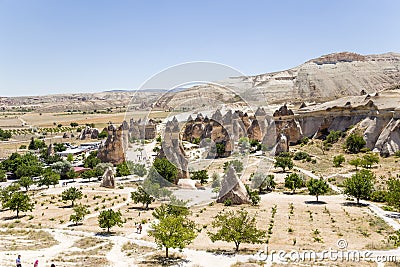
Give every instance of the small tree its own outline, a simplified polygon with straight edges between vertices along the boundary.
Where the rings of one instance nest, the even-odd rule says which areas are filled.
[[[326,181],[322,179],[323,178],[317,179],[311,178],[307,183],[307,185],[310,195],[315,195],[318,203],[319,200],[320,199],[318,199],[320,195],[323,195],[327,193],[329,189],[329,187]]]
[[[192,172],[191,175],[191,179],[195,180],[199,180],[202,185],[207,182],[209,178],[208,175],[207,170],[200,170],[198,171]]]
[[[300,177],[297,173],[290,173],[292,174],[288,174],[285,178],[285,187],[286,187],[292,190],[293,195],[294,194],[296,189],[299,188],[301,188],[304,184],[303,180]]]
[[[72,154],[68,154],[67,157],[67,161],[69,162],[73,162],[74,160],[74,158]]]
[[[354,158],[356,159],[349,160],[349,164],[353,166],[355,166],[356,171],[358,170],[358,166],[360,166],[362,162],[360,161],[363,161],[359,158]]]
[[[241,243],[262,244],[266,235],[266,231],[260,230],[256,227],[256,216],[251,217],[247,211],[242,209],[235,212],[231,211],[220,213],[216,215],[214,220],[212,223],[213,228],[219,228],[215,233],[211,232],[207,232],[212,242],[218,241],[219,240],[227,242],[234,242],[236,252],[239,251],[239,247]]]
[[[386,200],[388,204],[398,209],[400,209],[400,179],[398,179],[390,178],[387,182],[388,191],[387,192]]]
[[[252,191],[248,185],[245,185],[245,186],[247,193],[248,194],[252,204],[254,206],[258,205],[258,203],[259,203],[261,199],[259,195],[258,191],[253,190]]]
[[[165,158],[156,158],[153,163],[153,167],[161,177],[168,181],[172,183],[177,182],[178,172],[178,171],[177,167]]]
[[[58,184],[60,179],[60,175],[59,174],[54,172],[54,171],[49,170],[44,173],[42,178],[38,181],[38,186],[47,186],[48,189],[52,184],[54,186]]]
[[[82,191],[74,187],[70,187],[62,192],[62,199],[63,201],[67,201],[71,200],[71,207],[74,207],[74,201],[82,198]]]
[[[335,167],[341,167],[341,164],[346,161],[345,160],[344,156],[340,154],[341,155],[338,155],[334,156],[333,161],[334,168]]]
[[[285,172],[286,168],[291,169],[293,168],[293,161],[291,157],[287,156],[276,156],[275,158],[275,162],[274,166],[275,168],[279,167],[283,169],[283,172]]]
[[[366,143],[362,136],[358,134],[354,133],[353,133],[349,135],[346,140],[345,145],[346,150],[350,153],[357,154],[364,146],[365,148]]]
[[[378,163],[379,163],[379,155],[376,153],[366,153],[363,157],[361,161],[361,163],[362,167],[367,168],[371,168],[373,164]]]
[[[217,174],[219,173],[214,172],[212,175],[212,182],[211,186],[214,190],[214,188],[219,188],[221,185],[221,180],[219,175]]]
[[[236,173],[241,173],[243,170],[243,162],[239,160],[235,159],[236,160],[232,160],[224,163],[223,167],[224,171],[227,171],[230,165],[232,165]]]
[[[373,188],[373,182],[375,178],[375,176],[371,171],[367,170],[360,170],[349,178],[345,179],[343,183],[345,189],[344,192],[345,194],[356,198],[357,200],[357,204],[359,204],[359,200],[362,198],[368,198],[372,192]]]
[[[102,162],[101,161],[98,157],[97,159],[97,151],[92,151],[89,155],[84,161],[84,167],[87,168],[95,168],[96,165]]]
[[[119,226],[120,227],[122,226],[124,222],[122,220],[122,215],[120,211],[116,211],[116,212],[111,209],[107,209],[109,210],[105,210],[101,211],[98,217],[99,226],[104,229],[107,229],[107,233],[110,233],[110,229],[115,226]]]
[[[87,170],[82,173],[81,173],[80,177],[84,179],[88,179],[89,183],[91,181],[89,180],[93,177],[97,177],[98,176],[98,172],[97,174],[96,170],[89,169],[91,170]]]
[[[274,180],[274,175],[265,175],[262,173],[255,173],[252,178],[251,181],[251,187],[254,189],[258,189],[259,193],[262,193],[262,190],[267,187],[268,190],[273,190],[271,189],[275,188],[276,184]]]
[[[73,208],[74,213],[70,215],[70,221],[71,221],[77,225],[84,220],[85,216],[90,213],[87,207],[81,204],[79,204]]]
[[[31,179],[33,178],[29,177],[23,176],[25,177],[21,177],[18,181],[18,183],[20,186],[25,188],[26,192],[28,192],[31,185],[32,186],[35,182]]]
[[[20,211],[24,212],[28,211],[32,211],[34,205],[31,201],[28,195],[23,193],[24,192],[16,191],[10,195],[10,197],[7,202],[3,203],[3,208],[8,208],[13,211],[16,211],[16,217],[19,218],[19,213]]]
[[[160,218],[158,223],[153,223],[151,226],[153,230],[149,232],[149,236],[153,236],[157,245],[161,248],[165,247],[165,255],[167,259],[169,256],[169,248],[176,248],[183,249],[188,245],[195,239],[197,235],[194,222],[181,215],[177,216],[171,215],[167,215]]]
[[[123,162],[119,164],[118,164],[116,168],[116,176],[119,177],[126,176],[131,174],[127,164],[125,163],[127,162]]]
[[[142,203],[145,209],[147,210],[149,205],[156,200],[155,199],[155,198],[148,193],[143,187],[138,187],[137,191],[131,192],[131,197],[135,204],[140,203]]]

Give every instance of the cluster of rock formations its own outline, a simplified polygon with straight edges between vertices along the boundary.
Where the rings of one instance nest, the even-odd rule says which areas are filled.
[[[129,138],[132,139],[143,139],[150,140],[155,138],[156,136],[156,123],[151,119],[148,120],[142,119],[137,120],[137,121],[132,118],[129,123],[129,127],[126,121],[123,122],[124,128],[124,129],[129,130]]]
[[[214,142],[226,144],[226,157],[234,150],[235,143],[242,137],[247,137],[261,142],[265,148],[275,154],[288,151],[290,145],[294,145],[300,142],[304,137],[315,138],[322,138],[333,130],[345,131],[354,126],[363,132],[368,148],[385,156],[391,155],[400,149],[400,109],[395,109],[389,106],[397,103],[388,103],[389,96],[383,99],[379,94],[367,95],[344,99],[336,105],[324,103],[315,108],[308,107],[304,104],[296,114],[284,104],[271,115],[267,115],[263,108],[258,108],[253,117],[239,111],[228,111],[224,116],[218,109],[211,118],[204,117],[199,113],[195,119],[189,117],[182,133],[182,139],[191,142],[196,138],[202,139],[209,138]],[[380,109],[373,101],[379,101]],[[322,109],[323,105],[328,106]],[[348,100],[358,100],[353,102]]]
[[[99,134],[99,130],[96,128],[91,128],[90,126],[86,126],[81,132],[78,138],[80,140],[93,139],[97,139]]]
[[[258,108],[253,116],[249,116],[248,114],[238,110],[234,111],[228,110],[223,116],[220,110],[217,109],[215,113],[209,118],[200,114],[194,119],[190,116],[187,121],[182,132],[182,140],[192,142],[196,139],[202,140],[199,146],[203,145],[204,140],[209,139],[214,143],[217,144],[221,143],[225,145],[225,153],[217,156],[228,156],[235,150],[235,143],[239,141],[240,138],[245,137],[259,141],[263,144],[266,149],[272,150],[280,152],[288,150],[288,145],[286,139],[280,135],[279,131],[284,132],[286,129],[280,129],[276,126],[275,122],[271,116],[268,116],[263,108]]]

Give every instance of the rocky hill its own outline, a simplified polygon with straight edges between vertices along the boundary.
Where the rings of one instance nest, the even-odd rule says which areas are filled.
[[[260,104],[264,103],[274,103],[312,101],[320,102],[332,100],[346,95],[360,95],[360,93],[372,93],[400,85],[400,53],[389,53],[377,55],[362,55],[346,52],[341,52],[322,56],[308,61],[296,67],[282,71],[251,76],[233,77],[223,81],[217,82],[220,86],[213,84],[198,86],[179,92],[163,96],[157,103],[161,107],[167,106],[172,107],[183,106],[187,103],[202,105],[212,100],[233,102],[240,101],[240,97],[246,100]],[[196,98],[201,100],[196,102]]]

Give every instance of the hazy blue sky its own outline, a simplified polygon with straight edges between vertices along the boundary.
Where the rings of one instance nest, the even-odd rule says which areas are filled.
[[[229,65],[249,75],[285,69],[298,65],[311,58],[336,51],[349,51],[365,54],[390,52],[400,52],[400,1],[339,0],[331,1],[316,0],[270,1],[183,1],[155,1],[47,0],[0,0],[0,96],[29,95],[70,92],[91,92],[119,88],[137,88],[148,78],[166,67],[188,61],[213,61]]]

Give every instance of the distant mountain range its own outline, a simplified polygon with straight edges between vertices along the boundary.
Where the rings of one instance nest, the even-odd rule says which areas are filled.
[[[282,71],[249,76],[232,77],[216,83],[219,85],[212,84],[197,86],[184,91],[165,95],[157,102],[160,107],[167,106],[171,107],[184,105],[184,103],[203,105],[212,100],[218,100],[223,101],[227,100],[235,102],[241,98],[247,101],[252,101],[262,104],[270,103],[295,102],[309,101],[322,102],[349,95],[360,95],[361,92],[372,93],[400,85],[400,53],[389,53],[377,55],[363,55],[347,52],[341,52],[322,56],[308,61],[296,67]],[[198,97],[207,95],[207,99],[195,101],[189,101],[191,95]],[[233,97],[236,93],[238,97]]]

